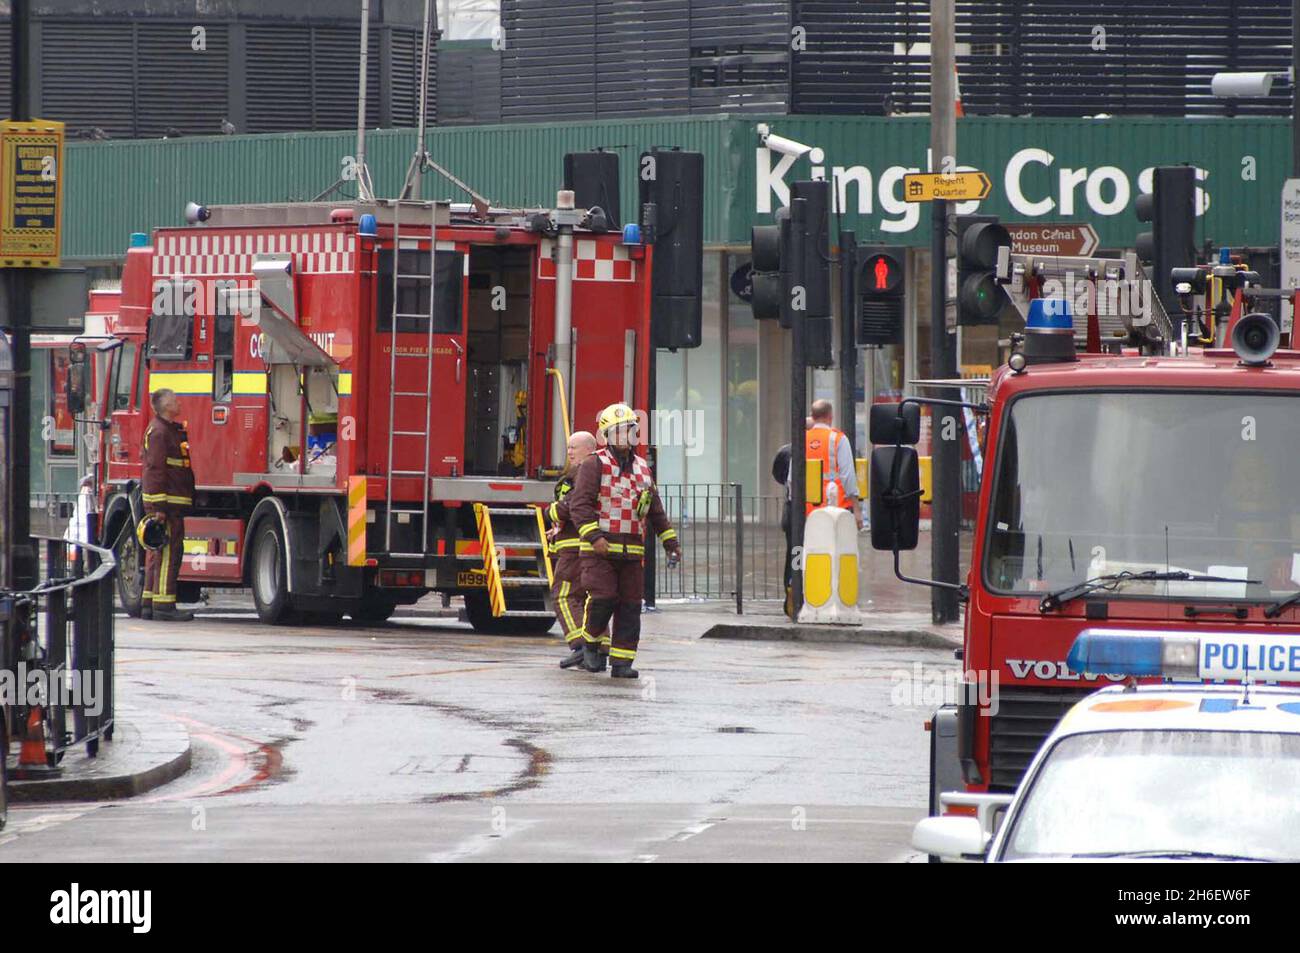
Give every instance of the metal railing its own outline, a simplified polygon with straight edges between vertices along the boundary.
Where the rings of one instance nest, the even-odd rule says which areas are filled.
[[[69,749],[84,743],[90,756],[97,755],[100,739],[112,739],[114,723],[114,628],[113,611],[115,558],[109,549],[45,535],[32,536],[42,549],[42,579],[32,590],[0,592],[0,615],[4,620],[4,651],[0,653],[0,664],[17,675],[20,665],[26,677],[15,681],[21,691],[34,673],[41,673],[43,721],[45,726],[47,764],[53,768]],[[24,694],[6,715],[10,718],[8,738],[24,738],[32,701]]]
[[[668,569],[662,546],[653,545],[657,599],[734,600],[740,613],[745,601],[784,600],[784,566],[786,542],[781,523],[784,497],[743,494],[743,487],[735,483],[702,483],[698,484],[659,484],[658,489],[668,517],[677,531],[685,555],[679,567]]]

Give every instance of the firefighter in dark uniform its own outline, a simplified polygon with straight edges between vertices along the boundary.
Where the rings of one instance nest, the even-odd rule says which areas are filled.
[[[545,511],[551,527],[548,533],[553,561],[553,596],[556,614],[570,653],[560,664],[561,668],[574,668],[583,662],[583,627],[586,591],[582,584],[579,553],[580,539],[569,514],[568,495],[572,489],[574,476],[580,466],[596,449],[596,439],[590,432],[580,431],[572,434],[567,443],[567,470],[555,486],[555,501]]]
[[[613,404],[600,413],[597,431],[606,438],[606,445],[586,459],[578,470],[568,501],[571,517],[579,532],[582,581],[588,593],[583,631],[585,669],[597,673],[605,668],[605,659],[600,653],[600,645],[608,640],[611,677],[635,678],[639,675],[632,665],[639,644],[641,603],[644,589],[644,559],[647,522],[669,555],[669,565],[675,565],[680,557],[680,544],[664,512],[648,463],[635,452],[639,440],[636,413],[625,404]],[[613,617],[613,639],[599,635]]]
[[[179,421],[180,402],[173,390],[164,388],[153,393],[151,401],[155,416],[144,433],[142,459],[142,494],[146,515],[165,524],[166,540],[157,550],[147,550],[142,617],[168,621],[189,621],[194,614],[176,608],[177,581],[183,558],[184,514],[192,507],[195,483],[190,458],[187,432],[183,423]]]

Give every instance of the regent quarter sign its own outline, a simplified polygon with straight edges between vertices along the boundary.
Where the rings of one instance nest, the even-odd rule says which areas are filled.
[[[62,221],[62,171],[64,143],[64,124],[56,121],[33,120],[24,122],[0,121],[0,249],[0,267],[55,268],[60,264],[60,236]]]

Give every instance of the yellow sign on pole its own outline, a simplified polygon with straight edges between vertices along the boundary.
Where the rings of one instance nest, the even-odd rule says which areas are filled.
[[[23,122],[5,121],[0,123],[0,267],[37,268],[57,268],[60,264],[60,246],[63,190],[64,124],[56,121],[32,120]]]
[[[980,171],[947,173],[909,173],[904,176],[904,197],[907,202],[924,202],[938,200],[963,201],[985,199],[990,192],[991,183],[987,175]]]

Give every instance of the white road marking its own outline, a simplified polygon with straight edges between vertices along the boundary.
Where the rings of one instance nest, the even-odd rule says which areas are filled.
[[[5,831],[0,837],[0,847],[15,840],[21,836],[36,833],[56,827],[85,815],[100,808],[102,804],[93,804],[75,810],[63,811],[43,811],[36,813],[40,808],[15,807],[10,810],[9,819]],[[32,816],[24,817],[31,810]]]

